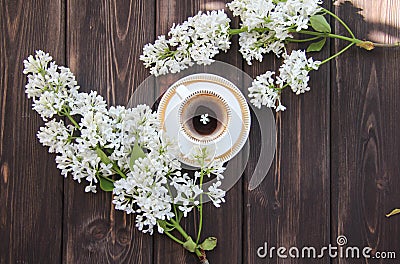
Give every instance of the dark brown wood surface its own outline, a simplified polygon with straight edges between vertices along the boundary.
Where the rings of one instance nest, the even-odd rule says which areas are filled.
[[[259,130],[256,122],[252,126],[250,159],[243,177],[227,195],[225,204],[219,210],[207,203],[205,207],[204,237],[214,235],[220,238],[216,250],[208,254],[210,263],[400,263],[400,217],[386,218],[384,214],[400,204],[400,49],[379,49],[369,52],[353,47],[350,51],[311,74],[311,91],[301,96],[284,92],[283,100],[288,110],[276,115],[277,132],[277,151],[268,176],[257,189],[248,192],[248,184],[259,154]],[[83,186],[69,178],[64,179],[56,168],[54,157],[37,141],[36,132],[43,123],[38,115],[31,110],[31,102],[27,100],[24,91],[26,79],[22,72],[24,59],[38,49],[48,51],[59,64],[70,67],[83,91],[95,90],[105,98],[110,105],[126,104],[135,89],[149,74],[139,59],[144,44],[154,41],[157,35],[166,34],[173,23],[179,23],[201,10],[222,9],[227,1],[201,0],[27,1],[2,1],[0,3],[0,121],[0,263],[197,263],[197,259],[164,236],[143,234],[136,229],[134,217],[114,210],[109,193],[86,194]],[[400,40],[400,3],[395,0],[355,0],[351,2],[339,1],[334,5],[329,1],[324,5],[346,20],[359,38],[382,42],[394,42]],[[267,241],[269,247],[313,246],[317,248],[336,244],[336,238],[340,235],[346,236],[350,245],[362,247],[368,246],[377,251],[395,251],[397,258],[393,260],[332,258],[308,259],[258,258],[257,249]],[[229,53],[219,55],[218,59],[235,65],[254,77],[268,70],[277,70],[279,63],[272,56],[250,67],[241,59],[235,43]],[[331,41],[315,58],[322,59],[344,47],[342,41]],[[197,227],[196,217],[190,216],[183,224],[190,229]],[[346,34],[340,24],[331,22],[335,32]],[[232,24],[239,25],[235,18]]]
[[[399,246],[400,221],[399,217],[389,219],[382,216],[395,207],[399,200],[400,168],[400,140],[399,109],[400,52],[386,49],[377,49],[371,53],[358,49],[353,49],[345,56],[341,57],[332,65],[331,94],[331,187],[332,242],[338,235],[346,235],[351,244],[368,246],[378,251],[393,250],[399,255]],[[377,42],[390,43],[400,40],[399,1],[366,1],[347,2],[335,8],[336,13],[342,17],[348,18],[355,34],[363,38],[371,39]],[[396,261],[371,260],[367,263],[400,263],[399,256]],[[365,263],[364,260],[353,260],[344,263]],[[335,51],[344,46],[338,43],[333,46]],[[336,24],[336,31],[343,33],[343,29]]]
[[[54,161],[55,156],[46,153],[46,149],[35,139],[39,126],[44,125],[40,117],[31,110],[31,103],[26,98],[24,90],[26,79],[22,74],[23,66],[23,60],[36,49],[48,50],[59,63],[65,63],[65,28],[66,18],[64,5],[63,1],[53,1],[49,3],[45,1],[0,1],[0,8],[0,57],[1,62],[0,85],[1,89],[0,110],[1,121],[0,132],[0,226],[0,263],[57,263],[62,261],[63,229],[63,187],[66,182],[62,179]],[[36,14],[35,10],[40,10],[41,15]]]

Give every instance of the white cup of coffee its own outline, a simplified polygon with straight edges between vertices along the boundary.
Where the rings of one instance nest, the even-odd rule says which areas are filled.
[[[178,110],[178,114],[180,129],[187,138],[192,142],[205,144],[218,142],[216,141],[226,134],[228,129],[231,116],[231,110],[227,102],[217,93],[211,90],[205,89],[198,90],[194,92],[190,92],[186,86],[181,85],[176,88],[176,92],[181,101]]]

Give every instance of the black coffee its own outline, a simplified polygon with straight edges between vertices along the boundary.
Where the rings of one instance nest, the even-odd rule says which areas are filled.
[[[199,140],[205,139],[204,137],[210,138],[215,138],[224,131],[227,121],[228,117],[228,113],[226,107],[224,103],[221,99],[216,96],[208,94],[198,94],[189,99],[184,106],[182,112],[183,122],[184,129],[186,130],[187,134]]]
[[[186,122],[191,122],[193,124],[189,124],[197,133],[201,135],[208,136],[214,133],[217,128],[217,127],[221,127],[222,125],[218,120],[216,115],[214,111],[206,106],[200,106],[196,109],[194,117]]]

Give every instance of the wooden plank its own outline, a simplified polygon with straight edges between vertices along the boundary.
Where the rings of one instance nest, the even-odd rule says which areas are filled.
[[[75,73],[83,91],[96,90],[105,98],[110,105],[121,104],[126,105],[135,87],[143,81],[147,74],[139,59],[144,44],[153,40],[154,32],[154,10],[155,6],[153,1],[79,1],[73,0],[68,2],[67,62],[71,69]],[[84,193],[84,187],[71,180],[66,183],[65,192],[64,252],[63,261],[67,263],[152,263],[152,238],[136,230],[134,215],[126,215],[119,211],[114,210],[111,201],[111,194],[102,192],[94,195]]]
[[[275,250],[271,257],[260,258],[257,254],[257,250],[267,244],[267,254],[272,247],[284,247],[288,249],[292,247],[313,246],[317,248],[330,244],[330,181],[329,154],[330,150],[329,139],[329,92],[330,64],[321,66],[318,72],[310,72],[310,83],[311,91],[299,96],[289,90],[283,91],[282,102],[287,107],[286,111],[276,114],[277,138],[277,147],[274,161],[267,176],[259,187],[253,191],[245,192],[244,202],[245,206],[244,235],[244,263],[314,263],[312,259],[278,258]],[[250,68],[246,63],[245,70],[253,77],[273,69],[278,75],[281,62],[271,55],[265,57],[263,63],[254,63]],[[258,158],[260,136],[256,125],[250,136],[252,140],[250,161],[247,174],[250,177]],[[315,59],[326,59],[329,55],[329,42],[322,52],[315,55]],[[316,263],[328,263],[329,259],[325,256],[324,260],[319,259]],[[244,188],[247,189],[250,178],[246,178]],[[290,49],[299,49],[298,45],[291,45]]]
[[[398,62],[400,55],[399,49],[378,49],[368,52],[354,47],[345,55],[338,58],[333,69],[332,88],[332,190],[332,242],[340,235],[346,236],[349,244],[361,247],[369,246],[375,251],[398,251],[400,247],[399,237],[400,233],[400,217],[386,219],[385,214],[399,205],[399,173],[400,147],[399,132],[400,126],[398,121],[400,92],[397,85],[400,81]],[[347,2],[337,6],[335,11],[339,16],[344,17],[357,36],[362,39],[368,38],[378,42],[391,42],[398,41],[400,36],[398,30],[400,26],[398,13],[393,14],[393,10],[399,10],[399,1],[376,1],[358,0],[353,3]],[[335,263],[398,263],[394,260],[367,260],[363,258],[359,260],[344,259],[333,261]],[[343,29],[336,24],[336,32],[344,33]],[[335,52],[344,45],[338,43],[335,47]],[[361,15],[356,14],[360,11]]]
[[[0,263],[55,263],[60,262],[62,254],[62,226],[63,178],[59,174],[54,161],[54,155],[47,154],[47,149],[41,146],[36,137],[37,131],[44,121],[31,109],[31,102],[26,97],[24,90],[26,78],[22,73],[24,60],[37,49],[42,49],[48,52],[60,63],[64,63],[64,51],[65,45],[64,36],[65,22],[63,1],[0,1],[0,63],[1,67],[0,78],[0,202]]]
[[[226,202],[221,208],[215,208],[212,204],[208,203],[204,205],[204,217],[202,239],[212,235],[218,237],[218,247],[213,251],[208,253],[207,257],[211,263],[242,263],[242,181],[240,181],[227,193]],[[169,30],[173,23],[181,23],[186,20],[189,16],[194,16],[200,11],[209,11],[213,10],[224,9],[226,1],[192,0],[194,1],[174,0],[159,0],[157,3],[157,12],[156,31],[157,35],[166,34]],[[179,245],[162,235],[156,235],[155,240],[154,263],[198,263],[197,259],[194,255],[187,252]],[[241,60],[237,53],[237,44],[233,44],[231,50],[226,55],[225,53],[218,55],[217,59],[231,64],[241,68]],[[198,215],[192,215],[182,221],[187,231],[194,237],[195,237],[198,224],[197,219]],[[233,24],[237,25],[237,20],[233,20]],[[232,78],[238,78],[238,76],[232,76]]]

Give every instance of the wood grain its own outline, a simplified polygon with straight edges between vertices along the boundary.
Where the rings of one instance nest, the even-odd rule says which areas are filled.
[[[339,235],[346,235],[350,244],[362,247],[369,246],[375,251],[398,251],[399,246],[399,218],[385,219],[385,214],[395,207],[398,202],[399,192],[398,188],[399,184],[399,122],[394,120],[398,119],[399,108],[398,99],[400,94],[398,89],[399,77],[399,50],[379,49],[369,52],[354,48],[348,54],[337,59],[333,70],[332,87],[332,125],[331,129],[332,141],[332,224],[333,230],[332,241]],[[389,43],[399,38],[398,28],[400,24],[398,20],[390,17],[391,9],[390,1],[380,1],[379,9],[374,3],[368,1],[357,1],[358,6],[347,2],[343,3],[336,8],[336,12],[342,17],[349,17],[349,24],[359,38],[370,37],[377,41]],[[360,260],[338,260],[333,263],[389,263],[389,260],[382,260],[361,258]],[[335,46],[336,51],[344,45],[338,42]],[[344,33],[342,28],[336,25],[336,31]],[[360,11],[365,17],[356,14]],[[381,22],[376,20],[380,16]]]
[[[105,98],[109,105],[121,104],[126,105],[135,87],[145,79],[147,73],[139,61],[139,56],[145,43],[152,41],[154,37],[154,1],[68,1],[67,14],[67,41],[67,61],[72,71],[76,73],[78,83],[83,91],[95,90]],[[152,263],[152,238],[139,232],[135,226],[135,217],[115,210],[111,202],[111,193],[100,192],[94,195],[84,193],[84,187],[72,181],[67,181],[65,189],[65,194],[64,251],[63,261],[67,263]]]
[[[54,162],[54,156],[46,154],[47,150],[40,145],[35,135],[39,128],[43,123],[37,113],[31,111],[31,101],[27,100],[24,91],[26,77],[22,74],[23,68],[23,60],[37,49],[42,49],[52,54],[55,60],[62,63],[65,61],[64,54],[65,46],[64,35],[65,15],[63,1],[53,1],[49,3],[42,1],[0,1],[0,58],[1,62],[0,81],[0,202],[0,263],[56,263],[61,260],[62,238],[63,178],[59,174]]]

